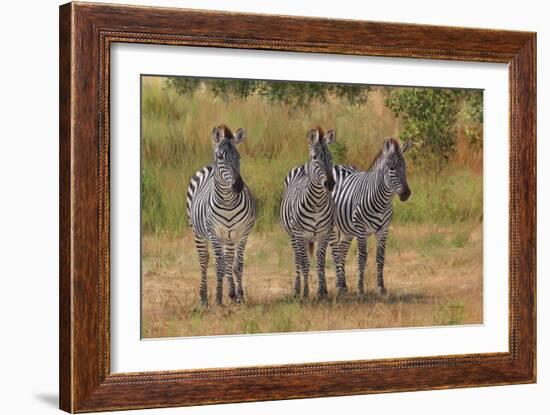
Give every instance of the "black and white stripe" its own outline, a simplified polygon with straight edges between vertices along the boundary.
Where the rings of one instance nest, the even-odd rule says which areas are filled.
[[[200,296],[202,304],[207,304],[207,270],[209,257],[208,242],[212,245],[216,263],[216,302],[221,305],[223,290],[223,276],[227,276],[229,296],[233,301],[244,302],[244,292],[242,282],[244,250],[256,216],[255,203],[251,192],[243,181],[240,172],[240,157],[236,145],[245,140],[245,132],[241,128],[234,134],[224,125],[213,129],[212,138],[214,145],[214,164],[201,168],[191,179],[187,192],[187,216],[193,232],[201,269]],[[235,289],[234,275],[238,283]]]
[[[336,229],[330,244],[336,269],[338,293],[347,291],[345,275],[345,260],[352,240],[357,237],[358,245],[358,290],[360,294],[364,293],[364,277],[367,259],[367,236],[374,234],[377,240],[377,251],[376,255],[377,275],[376,279],[377,289],[380,294],[385,294],[383,274],[385,255],[385,248],[389,226],[393,214],[392,201],[393,197],[396,193],[402,202],[407,200],[411,193],[407,182],[406,171],[406,165],[403,155],[410,147],[409,142],[401,148],[396,140],[392,138],[384,140],[383,149],[375,159],[368,171],[360,171],[350,166],[335,166],[334,173],[336,184],[333,193],[336,209]]]
[[[296,296],[300,295],[301,289],[301,276],[303,276],[303,296],[307,297],[309,293],[309,265],[308,246],[311,253],[316,242],[317,246],[316,260],[318,279],[318,297],[324,297],[328,294],[325,277],[325,258],[330,235],[334,227],[334,204],[331,193],[334,187],[332,156],[327,146],[335,140],[335,130],[329,130],[325,136],[321,128],[309,130],[307,137],[309,148],[309,160],[307,164],[291,170],[285,180],[285,192],[283,196],[280,213],[282,224],[290,237],[295,258],[296,276],[294,290]]]

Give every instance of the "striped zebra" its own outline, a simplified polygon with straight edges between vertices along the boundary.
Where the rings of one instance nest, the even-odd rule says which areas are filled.
[[[294,175],[296,168],[290,171],[285,180],[285,192],[283,196],[280,213],[282,224],[290,237],[295,258],[296,276],[294,290],[295,295],[299,297],[301,290],[301,284],[300,277],[303,276],[303,295],[305,299],[309,294],[309,258],[306,245],[309,245],[309,253],[313,255],[314,243],[318,243],[316,255],[318,282],[318,297],[322,298],[328,295],[325,278],[325,260],[329,237],[334,227],[334,205],[331,193],[335,184],[333,176],[332,156],[327,145],[335,141],[335,130],[329,130],[325,135],[322,129],[319,127],[308,131],[307,140],[309,147],[309,161],[303,168],[303,174]]]
[[[244,249],[256,217],[255,203],[251,192],[245,184],[240,174],[240,157],[236,146],[245,139],[245,131],[240,129],[233,134],[227,126],[222,125],[213,129],[212,136],[214,147],[214,160],[212,165],[206,166],[196,172],[192,178],[187,190],[187,216],[193,233],[201,269],[200,298],[203,305],[207,305],[207,270],[209,258],[208,243],[212,245],[216,263],[216,304],[222,304],[223,276],[227,276],[229,296],[234,302],[244,302],[244,292],[242,282]],[[237,282],[237,290],[235,290],[234,275]]]
[[[360,171],[351,166],[335,166],[334,173],[336,180],[336,185],[333,192],[336,208],[336,228],[330,244],[332,252],[332,256],[336,269],[336,282],[338,293],[342,294],[347,291],[345,276],[345,262],[348,251],[353,238],[357,238],[358,244],[358,267],[359,271],[358,286],[358,294],[364,294],[364,277],[367,259],[367,236],[374,234],[377,240],[376,264],[377,268],[376,282],[378,293],[382,295],[386,293],[383,278],[383,273],[385,254],[385,248],[389,226],[393,214],[392,201],[394,195],[398,195],[401,201],[406,201],[411,194],[406,175],[406,164],[403,156],[412,145],[406,142],[401,149],[398,142],[392,138],[386,138],[383,144],[383,148],[376,157],[367,171]]]

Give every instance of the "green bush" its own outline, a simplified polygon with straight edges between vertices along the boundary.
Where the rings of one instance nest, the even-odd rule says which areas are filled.
[[[475,90],[463,96],[462,110],[464,129],[465,134],[468,139],[470,147],[474,149],[478,149],[482,148],[483,130],[483,91]]]
[[[456,133],[455,124],[457,111],[458,91],[447,89],[419,88],[397,88],[390,90],[386,105],[394,112],[395,116],[400,116],[404,121],[403,130],[400,135],[402,141],[411,141],[416,144],[410,152],[414,160],[426,162],[440,170],[448,161],[454,152],[455,148]]]
[[[445,167],[455,152],[457,136],[457,119],[461,113],[465,121],[464,130],[472,147],[480,148],[482,137],[483,103],[482,91],[476,90],[463,90],[439,88],[390,88],[385,104],[395,115],[403,120],[403,127],[400,136],[403,141],[411,141],[416,144],[411,151],[411,155],[417,164],[424,164],[426,169],[434,169],[438,171]]]

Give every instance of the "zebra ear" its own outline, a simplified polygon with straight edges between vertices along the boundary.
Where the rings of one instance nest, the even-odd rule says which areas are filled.
[[[213,144],[218,144],[225,138],[223,129],[218,127],[214,127],[213,131],[212,132],[212,141],[215,143]]]
[[[244,129],[240,128],[235,132],[234,137],[235,144],[238,144],[245,140],[246,136],[246,133]]]
[[[385,140],[384,138],[383,150],[386,155],[392,151],[393,144],[392,146],[392,141],[390,138],[386,138]]]
[[[404,154],[408,151],[413,147],[413,143],[412,141],[408,141],[402,146],[401,150],[402,154]]]
[[[334,129],[330,129],[325,135],[323,139],[324,143],[328,145],[328,144],[332,144],[336,139],[336,133]]]
[[[308,131],[307,136],[307,141],[310,146],[311,146],[318,142],[320,138],[318,129],[312,129]]]

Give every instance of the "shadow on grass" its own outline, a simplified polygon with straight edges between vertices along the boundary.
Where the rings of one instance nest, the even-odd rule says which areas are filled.
[[[329,294],[326,298],[320,299],[315,295],[311,295],[309,298],[297,297],[290,295],[264,300],[250,300],[243,304],[235,304],[227,302],[220,306],[212,304],[205,307],[198,304],[189,311],[187,315],[198,317],[210,313],[218,313],[228,316],[236,312],[253,309],[263,309],[266,311],[279,307],[297,306],[322,307],[343,305],[376,304],[425,304],[434,302],[433,297],[417,292],[390,292],[384,296],[380,296],[375,291],[369,291],[363,295],[359,295],[355,293],[348,293],[343,295]]]
[[[421,293],[392,292],[391,291],[384,297],[380,297],[377,293],[371,292],[366,293],[363,297],[363,302],[369,302],[376,303],[376,302],[392,304],[400,303],[409,304],[424,303],[428,303],[433,301],[432,297]]]

